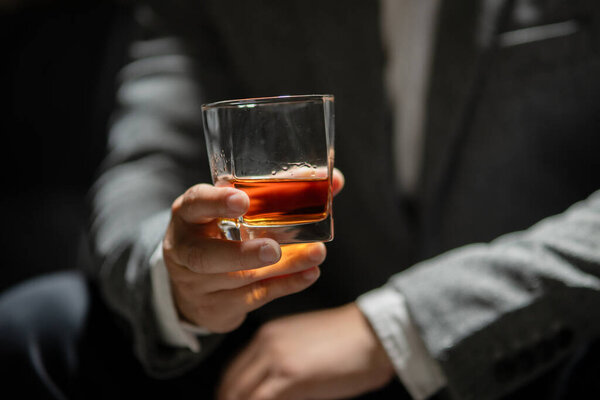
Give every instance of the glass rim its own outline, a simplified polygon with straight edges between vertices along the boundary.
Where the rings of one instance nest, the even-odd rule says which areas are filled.
[[[200,107],[204,110],[215,108],[240,108],[257,105],[294,103],[310,101],[334,101],[334,95],[328,94],[310,94],[308,95],[285,95],[264,97],[260,97],[237,99],[225,100],[204,104]]]

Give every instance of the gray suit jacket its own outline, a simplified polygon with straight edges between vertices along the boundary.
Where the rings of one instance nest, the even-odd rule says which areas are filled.
[[[567,364],[581,347],[600,334],[600,320],[593,314],[600,304],[600,194],[588,197],[600,187],[600,3],[593,1],[558,0],[541,2],[498,0],[442,1],[427,104],[425,161],[418,196],[410,201],[394,191],[389,117],[382,78],[385,55],[381,47],[377,1],[202,1],[178,0],[152,3],[139,11],[140,37],[131,47],[132,62],[123,68],[106,164],[92,192],[93,212],[91,229],[97,262],[93,272],[108,304],[130,325],[137,355],[151,375],[173,377],[195,366],[205,371],[207,390],[236,347],[243,345],[260,323],[283,314],[343,304],[384,283],[402,292],[429,351],[441,364],[448,379],[448,392],[458,398],[496,398],[530,381],[551,368]],[[336,164],[346,175],[347,186],[334,202],[336,238],[330,245],[320,281],[308,291],[276,301],[251,314],[245,326],[234,334],[204,338],[200,355],[163,345],[158,335],[149,298],[148,260],[166,230],[171,202],[191,184],[210,180],[201,127],[200,104],[221,99],[283,94],[332,93],[336,96]]]

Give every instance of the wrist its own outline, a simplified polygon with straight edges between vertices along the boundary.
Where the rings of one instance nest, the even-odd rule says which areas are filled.
[[[370,323],[368,319],[364,315],[355,302],[344,306],[348,313],[352,315],[352,318],[356,320],[360,328],[363,345],[368,355],[367,361],[369,368],[373,373],[373,375],[379,377],[382,381],[382,385],[390,381],[395,374],[394,367],[384,347]]]

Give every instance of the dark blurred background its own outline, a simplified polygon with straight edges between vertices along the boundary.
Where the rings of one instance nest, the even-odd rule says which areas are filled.
[[[0,129],[2,140],[2,190],[1,203],[2,221],[0,291],[30,277],[51,271],[77,268],[82,261],[82,236],[86,222],[86,196],[104,152],[107,122],[112,108],[116,73],[126,58],[126,48],[130,33],[130,13],[128,4],[104,0],[72,1],[51,1],[0,0]]]

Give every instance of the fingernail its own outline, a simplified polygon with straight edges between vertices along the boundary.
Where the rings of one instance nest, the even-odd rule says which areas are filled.
[[[304,271],[301,273],[303,278],[308,281],[312,281],[316,279],[320,275],[320,271],[319,268],[314,267]]]
[[[266,263],[273,263],[279,260],[280,256],[279,250],[276,247],[276,246],[270,243],[265,243],[260,247],[259,252],[259,259]]]
[[[226,201],[227,207],[233,212],[237,213],[241,213],[245,211],[247,207],[247,202],[246,197],[242,193],[236,192],[228,197]]]

